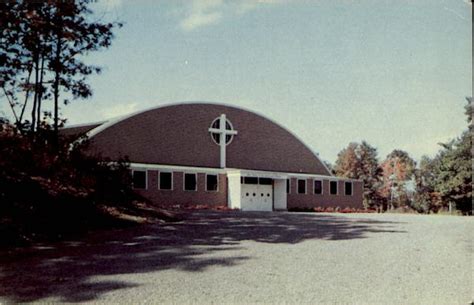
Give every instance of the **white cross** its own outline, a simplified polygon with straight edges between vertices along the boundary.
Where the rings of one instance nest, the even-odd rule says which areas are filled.
[[[226,129],[226,115],[222,113],[219,119],[219,129],[213,128],[209,128],[209,132],[219,134],[220,138],[219,137],[220,153],[220,167],[225,169],[226,165],[226,136],[229,135],[236,135],[237,131],[229,129]]]

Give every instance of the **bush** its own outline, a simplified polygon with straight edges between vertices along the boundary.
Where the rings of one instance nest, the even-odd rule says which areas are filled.
[[[65,234],[80,232],[87,228],[110,225],[113,220],[98,209],[99,205],[127,206],[137,197],[130,188],[130,173],[127,160],[113,163],[100,157],[87,155],[82,152],[86,144],[71,146],[65,140],[63,146],[52,149],[49,137],[23,135],[10,125],[3,123],[0,127],[0,241],[8,244],[35,240],[40,236],[51,238],[59,238]]]
[[[340,213],[376,213],[376,209],[359,209],[348,207],[346,207],[342,209],[338,206],[334,208],[335,207],[323,207],[320,206],[312,208],[306,207],[299,207],[289,208],[288,211],[293,212],[309,212],[324,213],[324,212],[331,213],[335,213],[333,212]]]

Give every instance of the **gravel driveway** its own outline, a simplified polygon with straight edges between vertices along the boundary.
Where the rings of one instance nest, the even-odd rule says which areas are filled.
[[[95,302],[144,303],[207,303],[224,304],[273,303],[372,304],[468,304],[473,300],[473,244],[474,218],[439,216],[356,214],[349,215],[337,214],[222,212],[197,212],[188,216],[186,221],[177,224],[153,225],[89,234],[85,239],[0,253],[0,302]]]

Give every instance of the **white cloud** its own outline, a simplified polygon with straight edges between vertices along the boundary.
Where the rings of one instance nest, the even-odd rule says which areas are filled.
[[[186,16],[180,23],[181,28],[186,31],[191,31],[201,27],[219,23],[223,19],[225,15],[243,14],[247,12],[255,9],[262,5],[270,5],[283,3],[288,0],[229,0],[225,1],[221,0],[192,0],[186,12]]]
[[[104,118],[107,119],[113,118],[133,113],[133,112],[137,111],[137,109],[138,103],[130,103],[126,104],[120,104],[109,107],[101,111]]]
[[[284,3],[287,0],[241,0],[238,4],[238,8],[237,13],[242,14],[255,9],[263,5],[271,5]]]
[[[181,21],[181,26],[184,30],[189,31],[196,29],[196,28],[216,23],[221,19],[223,14],[220,8],[224,5],[222,0],[194,0],[185,19]]]
[[[215,13],[201,13],[193,14],[191,15],[181,22],[181,26],[184,30],[189,31],[193,30],[199,27],[208,25],[216,23],[222,18],[222,14],[218,12],[213,12]]]

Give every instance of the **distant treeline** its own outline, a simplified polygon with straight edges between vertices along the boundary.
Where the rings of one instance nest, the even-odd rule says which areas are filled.
[[[473,152],[472,145],[473,128],[472,115],[473,111],[472,98],[467,98],[468,103],[465,108],[468,119],[469,128],[457,138],[447,143],[440,143],[441,148],[434,158],[423,156],[418,165],[406,151],[395,149],[382,161],[378,160],[377,149],[366,142],[358,143],[352,142],[338,154],[337,162],[331,167],[334,174],[344,177],[364,180],[364,207],[378,210],[409,209],[422,213],[427,213],[443,211],[459,211],[460,213],[472,215],[472,156]]]

